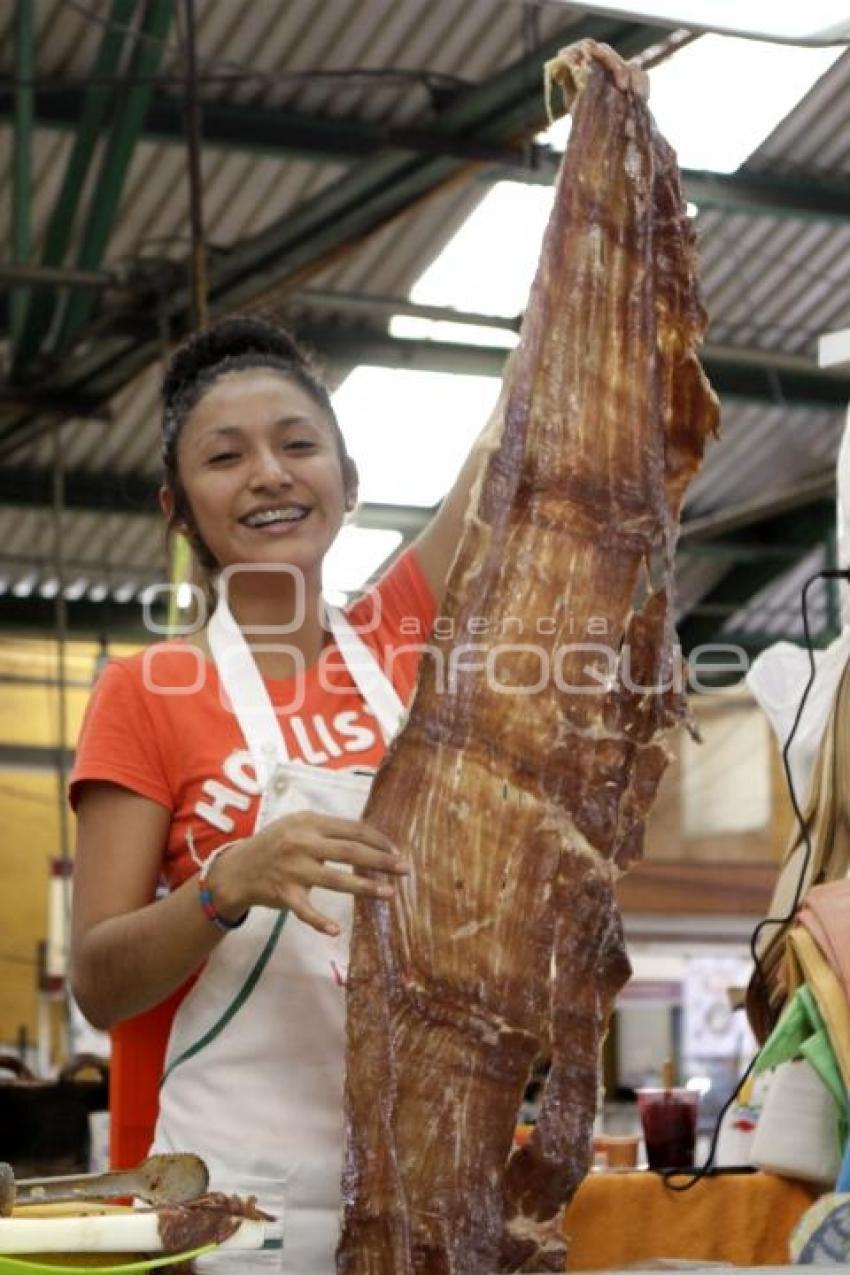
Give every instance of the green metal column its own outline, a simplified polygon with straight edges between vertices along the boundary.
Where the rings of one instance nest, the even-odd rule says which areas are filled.
[[[12,247],[13,261],[17,264],[29,263],[31,245],[31,154],[34,90],[33,85],[34,63],[34,0],[17,0],[15,25],[15,57],[16,67],[12,191]],[[14,342],[21,332],[28,293],[28,288],[18,286],[13,289],[11,296],[11,325]]]
[[[114,0],[91,73],[91,82],[86,88],[73,145],[59,193],[48,224],[42,256],[42,266],[57,267],[63,265],[79,209],[79,203],[97,143],[115,98],[115,91],[109,81],[118,75],[127,32],[139,0]],[[29,295],[21,328],[15,348],[14,373],[18,378],[43,345],[57,305],[57,293],[39,289]]]
[[[112,128],[101,163],[97,181],[90,200],[85,230],[76,263],[79,269],[96,269],[101,265],[118,209],[125,180],[153,90],[153,80],[163,57],[166,35],[173,15],[173,0],[148,0],[144,16],[128,70],[128,83],[119,90],[119,98]],[[92,292],[72,292],[66,303],[56,342],[56,350],[60,353],[70,348],[89,318],[94,301]]]

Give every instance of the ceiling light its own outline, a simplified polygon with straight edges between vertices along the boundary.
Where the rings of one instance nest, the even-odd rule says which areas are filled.
[[[49,599],[54,598],[59,591],[59,580],[55,577],[49,577],[41,582],[38,589],[38,593],[42,598]]]
[[[88,588],[88,599],[93,602],[100,602],[106,599],[108,592],[108,586],[103,582],[98,582]]]
[[[136,584],[132,581],[126,581],[113,589],[112,596],[115,601],[121,604],[125,604],[131,601],[136,591]]]
[[[85,593],[89,585],[89,580],[85,577],[78,577],[63,589],[64,597],[69,601],[75,601],[81,598]]]
[[[16,581],[12,587],[12,592],[14,596],[24,598],[29,596],[32,592],[35,585],[36,578],[34,573],[30,573]]]

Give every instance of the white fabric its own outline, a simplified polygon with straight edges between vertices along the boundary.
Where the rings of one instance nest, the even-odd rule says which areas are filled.
[[[798,803],[803,808],[810,787],[814,765],[843,670],[850,655],[850,626],[825,650],[815,652],[816,677],[789,751],[789,766]],[[748,672],[746,680],[755,698],[766,714],[776,734],[780,748],[784,748],[792,727],[811,671],[808,654],[805,649],[786,642],[778,642],[759,655]]]
[[[768,1172],[833,1186],[841,1164],[837,1114],[834,1098],[808,1060],[800,1059],[780,1064],[773,1072],[751,1147],[750,1163]]]
[[[182,1057],[218,1023],[240,993],[272,935],[281,913],[256,906],[243,926],[224,937],[177,1013],[170,1038],[154,1146],[155,1151],[192,1150],[209,1164],[212,1189],[257,1195],[260,1204],[279,1219],[284,1247],[256,1254],[222,1254],[203,1259],[198,1268],[222,1275],[256,1269],[299,1275],[332,1275],[338,1234],[343,1143],[345,980],[353,911],[351,895],[317,889],[310,896],[316,907],[342,927],[338,939],[318,933],[292,916],[286,919],[277,942],[253,990],[220,1032],[191,1057]],[[223,685],[264,785],[255,828],[287,814],[308,810],[351,819],[360,818],[371,784],[371,774],[325,770],[288,759],[275,712],[246,642],[222,600],[209,625],[209,643]],[[386,739],[393,737],[404,707],[370,651],[339,612],[330,611],[330,627],[351,675]]]
[[[817,755],[841,675],[850,654],[850,587],[845,581],[838,581],[843,631],[825,651],[815,651],[816,677],[789,752],[789,766],[798,802],[802,809],[807,796]],[[759,655],[747,675],[746,680],[756,699],[766,713],[777,736],[780,748],[784,748],[810,674],[808,654],[804,649],[787,642],[778,642]],[[850,565],[850,411],[839,450],[836,468],[837,503],[836,510],[837,556],[841,567]]]

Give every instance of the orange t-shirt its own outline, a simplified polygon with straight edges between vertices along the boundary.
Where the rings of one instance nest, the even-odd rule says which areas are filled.
[[[172,889],[193,873],[215,846],[252,833],[260,797],[250,754],[212,662],[193,646],[174,641],[155,644],[131,657],[109,663],[95,686],[85,715],[70,783],[70,800],[75,807],[84,782],[104,779],[151,799],[169,810],[172,817],[162,874]],[[332,769],[356,768],[374,772],[385,752],[377,723],[363,702],[333,642],[323,650],[320,660],[295,679],[266,681],[290,758]],[[418,671],[419,647],[427,638],[434,615],[434,602],[413,548],[399,557],[371,592],[345,612],[350,622],[376,657],[405,704],[411,697]]]
[[[217,845],[252,833],[260,795],[250,754],[220,683],[215,665],[189,644],[173,641],[153,645],[128,659],[112,661],[99,678],[85,713],[70,783],[70,801],[75,808],[86,781],[111,781],[168,808],[172,819],[163,861],[163,877],[171,889],[185,881]],[[290,758],[326,768],[375,770],[385,751],[378,725],[361,698],[334,642],[325,648],[319,661],[293,680],[265,679]],[[434,617],[434,602],[414,549],[405,551],[370,592],[346,611],[347,618],[378,660],[404,703],[409,703],[416,683],[421,646],[427,639]],[[157,1087],[172,1017],[186,991],[180,988],[165,1004],[119,1025],[113,1033],[111,1108],[112,1161],[116,1166],[130,1164],[148,1152],[157,1110]]]

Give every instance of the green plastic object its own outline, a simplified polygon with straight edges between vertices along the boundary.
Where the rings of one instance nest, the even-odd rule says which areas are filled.
[[[0,1275],[86,1275],[94,1269],[101,1275],[129,1275],[136,1272],[144,1272],[169,1266],[179,1262],[185,1262],[213,1251],[217,1245],[213,1244],[182,1253],[165,1255],[145,1260],[93,1268],[74,1265],[46,1265],[41,1262],[9,1257],[0,1256]]]

